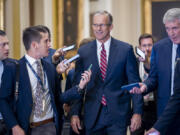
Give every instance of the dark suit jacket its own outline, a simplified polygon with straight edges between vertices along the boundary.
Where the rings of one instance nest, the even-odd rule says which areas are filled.
[[[9,58],[8,58],[4,60],[3,61],[4,68],[7,64],[11,63],[16,64],[14,63],[19,62],[17,60]]]
[[[30,121],[29,122],[32,109],[33,102],[32,99],[32,94],[29,77],[26,65],[25,58],[24,56],[23,58],[19,60],[20,69],[19,80],[18,98],[17,102],[14,102],[15,77],[16,68],[15,64],[11,63],[7,64],[2,78],[2,83],[0,91],[0,110],[2,113],[5,122],[10,129],[14,126],[18,124],[24,129],[27,134],[27,130],[28,132]],[[46,61],[42,60],[42,64],[45,72],[46,72],[48,80],[49,89],[49,93],[51,97],[51,104],[54,112],[55,124],[57,128],[57,133],[58,135],[59,119],[59,110],[58,106],[62,107],[61,106],[62,102],[64,102],[68,101],[72,98],[80,98],[80,96],[75,87],[70,90],[64,94],[62,95],[61,96],[61,91],[59,83],[59,78],[53,65],[46,62]],[[13,107],[14,105],[16,109],[16,113],[13,112]]]
[[[72,88],[73,80],[75,69],[71,69],[68,73],[67,78],[66,76],[66,80],[65,91],[71,88]]]
[[[148,79],[143,82],[147,85],[148,89],[148,93],[149,92],[153,90],[157,87],[157,113],[158,117],[161,115],[164,110],[164,109],[167,104],[170,97],[171,89],[171,75],[172,57],[172,43],[170,39],[168,38],[166,38],[156,43],[153,47],[151,57],[151,66],[149,75]]]
[[[106,77],[104,81],[102,80],[98,61],[97,54],[97,49],[96,40],[93,41],[81,47],[78,51],[80,55],[80,59],[76,63],[75,73],[74,80],[74,85],[78,83],[81,77],[81,73],[85,70],[92,64],[92,74],[91,79],[87,86],[87,91],[85,103],[84,115],[85,125],[87,129],[91,129],[94,125],[100,108],[102,96],[103,92],[105,94],[109,111],[110,116],[112,117],[113,123],[116,123],[120,125],[125,126],[128,124],[131,113],[131,96],[133,100],[134,113],[142,113],[142,95],[131,95],[127,92],[121,90],[121,86],[130,83],[139,82],[140,80],[135,55],[134,55],[132,46],[128,45],[129,44],[117,40],[112,37],[111,42]],[[72,115],[79,115],[81,111],[81,100],[77,104],[72,106]]]
[[[180,61],[178,61],[176,66],[174,82],[174,90],[175,92],[173,96],[172,95],[163,113],[157,122],[155,123],[154,128],[156,129],[162,133],[165,130],[163,129],[167,129],[170,124],[172,124],[175,119],[176,118],[180,117]]]
[[[49,48],[49,51],[48,56],[43,58],[45,60],[50,63],[52,63],[52,57],[56,50],[51,48]]]

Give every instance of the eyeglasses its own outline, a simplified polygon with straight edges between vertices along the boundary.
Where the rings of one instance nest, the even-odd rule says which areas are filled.
[[[101,28],[105,28],[106,26],[110,26],[110,24],[93,24],[92,26],[96,28],[101,27]]]

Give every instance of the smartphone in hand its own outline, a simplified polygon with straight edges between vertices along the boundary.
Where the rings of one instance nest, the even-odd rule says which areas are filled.
[[[74,49],[75,45],[74,43],[73,45],[66,47],[62,49],[64,51],[62,52],[67,51]]]
[[[92,65],[91,63],[87,70],[89,71],[90,69],[91,71]]]
[[[144,60],[145,58],[145,53],[142,51],[137,47],[136,48],[136,54],[143,58]]]
[[[80,56],[81,55],[77,54],[76,55],[72,57],[63,63],[65,64],[70,63],[78,59]]]
[[[123,85],[121,88],[121,90],[125,90],[129,91],[133,88],[136,87],[140,88],[139,83],[131,83],[133,84]]]

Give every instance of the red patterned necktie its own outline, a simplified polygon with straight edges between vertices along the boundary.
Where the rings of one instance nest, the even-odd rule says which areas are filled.
[[[106,60],[107,55],[106,57],[106,51],[104,47],[104,44],[101,45],[102,48],[100,56],[100,67],[102,79],[104,80],[106,76],[107,62],[107,58]]]
[[[104,47],[104,44],[101,45],[102,48],[100,56],[100,65],[101,75],[104,82],[104,80],[106,76],[107,65],[107,61],[106,57],[107,59],[106,51]],[[101,102],[105,107],[106,105],[106,98],[104,94],[102,96]]]

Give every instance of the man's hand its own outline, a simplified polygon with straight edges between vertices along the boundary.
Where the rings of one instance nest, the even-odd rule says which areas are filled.
[[[79,85],[79,88],[82,89],[83,89],[90,80],[92,72],[90,71],[92,70],[87,70],[89,71],[84,71],[86,72],[82,73],[81,78]]]
[[[63,56],[67,53],[63,51],[63,48],[60,48],[56,50],[52,57],[53,64],[54,62],[56,64],[59,60],[60,56]]]
[[[150,134],[155,135],[160,135],[160,132],[157,130],[153,128],[152,128],[146,132],[145,135],[152,135]]]
[[[63,73],[70,67],[70,63],[65,64],[63,63],[67,60],[66,59],[62,61],[57,65],[56,70],[58,73],[58,74],[62,74]]]
[[[140,87],[141,88],[134,87],[131,91],[130,89],[130,93],[135,94],[141,94],[147,90],[147,86],[145,84],[141,83],[139,83]]]
[[[63,106],[64,112],[68,114],[70,111],[70,105],[69,105],[65,103],[64,105],[63,103]]]
[[[131,119],[131,123],[130,128],[131,132],[133,132],[139,128],[141,127],[141,115],[139,114],[134,114]]]
[[[143,57],[138,57],[138,60],[141,62],[145,62],[146,59],[142,58]]]
[[[23,129],[18,125],[17,125],[13,127],[12,130],[12,134],[15,135],[25,135],[25,133]]]
[[[82,130],[82,128],[80,124],[80,120],[78,116],[72,116],[71,119],[71,126],[74,132],[78,134],[80,134],[79,130]]]

